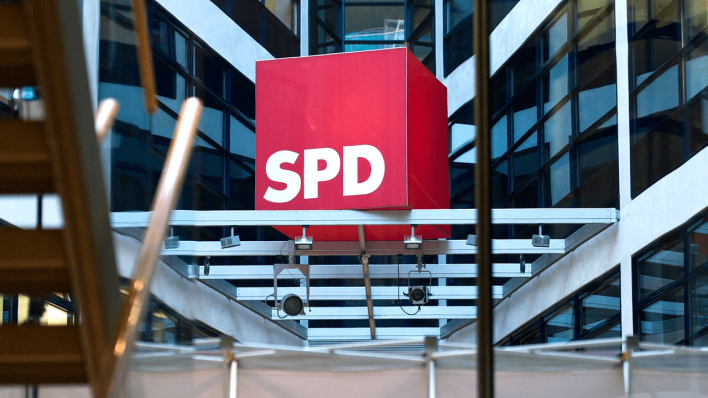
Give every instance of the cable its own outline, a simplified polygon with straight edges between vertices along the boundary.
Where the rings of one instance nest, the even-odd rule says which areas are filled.
[[[411,314],[406,311],[403,307],[400,300],[400,259],[403,255],[397,255],[397,287],[396,285],[398,301],[400,309],[405,313],[410,316],[415,315],[420,311],[421,307],[419,305],[416,312]]]

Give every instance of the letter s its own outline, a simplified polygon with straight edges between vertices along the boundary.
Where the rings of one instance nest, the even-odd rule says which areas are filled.
[[[275,203],[283,203],[288,202],[295,198],[300,191],[301,185],[301,179],[299,175],[292,171],[281,169],[280,166],[283,163],[287,163],[294,164],[299,155],[298,153],[286,150],[282,150],[271,155],[267,161],[266,166],[266,175],[272,181],[286,184],[285,190],[278,190],[269,186],[266,191],[263,197],[267,201]]]

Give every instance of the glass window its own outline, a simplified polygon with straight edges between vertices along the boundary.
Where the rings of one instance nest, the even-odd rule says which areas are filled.
[[[655,71],[677,53],[680,44],[679,33],[679,26],[675,10],[662,15],[641,38],[635,39],[630,43],[631,49],[631,54],[630,59],[632,62],[634,85],[635,87],[647,78],[651,73]]]
[[[684,339],[685,334],[684,323],[684,291],[681,289],[663,297],[658,301],[640,310],[639,315],[640,331],[642,340],[657,343],[672,344]]]
[[[638,142],[631,147],[632,193],[633,197],[637,195],[666,175],[681,165],[681,143],[679,122],[675,119],[671,119],[656,130],[644,137]]]
[[[230,180],[229,185],[230,197],[245,209],[247,210],[251,210],[255,209],[255,196],[253,193],[255,190],[255,180],[253,168],[246,167],[245,164],[237,162],[232,159],[230,162]]]
[[[689,231],[690,246],[689,251],[690,264],[692,269],[704,266],[708,263],[708,222],[704,222],[705,218],[697,225],[691,228]]]
[[[541,343],[540,328],[537,321],[535,324],[522,331],[517,335],[513,337],[513,345],[521,345],[536,344]]]
[[[255,85],[247,78],[235,69],[231,68],[231,105],[237,109],[246,117],[255,122]]]
[[[577,19],[576,30],[579,30],[605,7],[610,3],[610,0],[577,0]]]
[[[616,106],[616,69],[614,65],[611,65],[581,89],[578,95],[579,133],[582,133],[589,127]]]
[[[574,337],[574,325],[573,306],[570,305],[557,311],[548,317],[545,325],[545,329],[548,343],[557,343],[571,341]]]
[[[230,153],[238,155],[250,159],[255,159],[255,133],[233,116],[230,116]]]
[[[537,142],[537,135],[535,132],[530,136],[514,150],[513,171],[513,185],[516,187],[537,171],[538,167]],[[534,202],[537,200],[534,196]]]
[[[184,77],[183,77],[173,69],[169,67],[167,63],[163,61],[158,57],[153,57],[155,72],[155,76],[157,92],[157,96],[161,103],[162,103],[175,112],[178,113],[186,97],[186,82]]]
[[[538,192],[538,181],[539,180],[535,179],[521,190],[514,196],[513,203],[513,208],[535,208],[539,207]]]
[[[543,62],[547,61],[556,54],[561,47],[568,41],[568,22],[567,13],[563,13],[561,17],[549,27],[543,36]]]
[[[466,18],[472,15],[473,9],[473,2],[468,0],[446,0],[447,26],[447,32],[445,33],[450,33],[452,29],[456,26]]]
[[[476,133],[475,126],[468,124],[457,122],[450,127],[450,143],[451,149],[450,153],[454,153],[458,149],[474,140]]]
[[[577,63],[577,76],[578,82],[582,82],[586,77],[590,76],[603,66],[608,62],[614,59],[614,13],[611,13],[606,17],[586,35],[578,42]]]
[[[296,1],[290,0],[265,0],[265,7],[274,15],[288,28],[293,32],[297,32],[298,10],[298,5]]]
[[[356,6],[350,5],[345,7],[345,40],[404,40],[404,6]]]
[[[500,70],[491,78],[489,86],[491,99],[491,107],[490,111],[491,115],[496,115],[498,111],[506,105],[507,101],[506,90],[507,82],[505,70],[504,68],[500,68]]]
[[[640,300],[657,290],[674,282],[683,278],[684,274],[684,265],[683,240],[679,234],[662,243],[661,245],[639,260],[636,265],[639,279],[637,288],[638,290],[637,298]]]
[[[691,283],[690,297],[691,319],[691,334],[695,334],[708,326],[708,274],[704,274]]]
[[[512,95],[515,95],[521,91],[536,75],[536,55],[535,48],[530,46],[525,46],[530,48],[522,50],[523,51],[520,55],[513,57],[519,61],[512,67],[513,91]]]
[[[550,166],[548,176],[548,185],[550,189],[551,205],[555,205],[569,193],[571,189],[571,178],[569,157],[569,153],[566,153]]]
[[[547,120],[544,125],[544,141],[547,145],[548,150],[544,154],[544,161],[546,161],[555,155],[567,145],[572,137],[571,116],[571,102],[569,101]]]
[[[689,100],[706,87],[708,86],[708,42],[705,41],[697,46],[692,52],[688,54],[685,66],[686,92],[686,100]]]
[[[503,160],[492,172],[492,179],[491,183],[492,189],[492,204],[493,208],[499,208],[503,207],[502,204],[508,193],[508,164],[507,160]]]
[[[569,91],[568,74],[568,56],[567,54],[557,62],[542,78],[542,84],[544,108],[544,113],[546,113],[563,98],[566,96]]]
[[[617,140],[617,132],[616,125],[608,128],[600,129],[578,143],[578,183],[581,184],[591,178],[609,164],[617,160],[618,153]]]
[[[688,157],[692,156],[704,148],[708,145],[708,98],[704,97],[689,107],[687,121],[684,125],[686,132],[686,136],[688,139]]]
[[[515,143],[536,124],[537,118],[536,95],[536,84],[532,84],[523,93],[515,98],[513,106],[514,130],[513,135]]]
[[[195,46],[195,74],[215,95],[222,97],[225,92],[225,71],[214,58],[207,54],[205,50],[198,46]]]
[[[689,41],[708,27],[708,7],[705,0],[684,0],[685,14],[685,31],[687,35],[687,41]]]
[[[674,65],[646,86],[636,97],[636,121],[633,142],[638,140],[652,128],[673,112],[679,103],[678,86],[678,67]]]
[[[505,114],[500,120],[495,123],[492,127],[490,131],[491,137],[491,161],[493,162],[500,157],[505,153],[508,147],[507,126],[507,118]]]
[[[599,326],[620,313],[620,278],[618,274],[616,277],[608,281],[593,291],[584,295],[581,299],[581,306],[582,328],[583,332],[587,332]]]
[[[196,93],[198,97],[202,99],[204,105],[201,118],[199,125],[199,131],[213,140],[218,144],[223,146],[224,122],[224,106],[220,101],[208,94],[202,89],[197,87]]]

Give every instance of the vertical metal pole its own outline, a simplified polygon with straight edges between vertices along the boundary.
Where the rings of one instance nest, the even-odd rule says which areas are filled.
[[[489,31],[488,4],[487,0],[474,0],[473,25],[473,37],[475,60],[475,86],[474,115],[476,131],[477,163],[475,169],[475,201],[477,209],[477,236],[478,290],[479,294],[477,302],[478,344],[477,364],[478,378],[478,398],[494,398],[493,339],[491,279],[491,216],[490,173],[489,94]]]

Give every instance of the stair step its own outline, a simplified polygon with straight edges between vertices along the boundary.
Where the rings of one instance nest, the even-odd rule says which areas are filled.
[[[34,71],[30,41],[25,26],[26,19],[24,17],[22,7],[22,3],[13,2],[0,4],[0,45],[0,87],[20,87],[36,84],[36,75]]]
[[[80,339],[78,326],[5,325],[0,328],[0,384],[12,384],[73,383],[85,383],[87,380]]]
[[[61,230],[28,230],[9,229],[0,231],[0,268],[0,293],[37,293],[72,292],[64,248],[64,244]]]
[[[53,192],[52,169],[49,152],[45,138],[43,122],[29,122],[18,120],[5,120],[0,122],[0,194],[27,193],[46,193]]]

